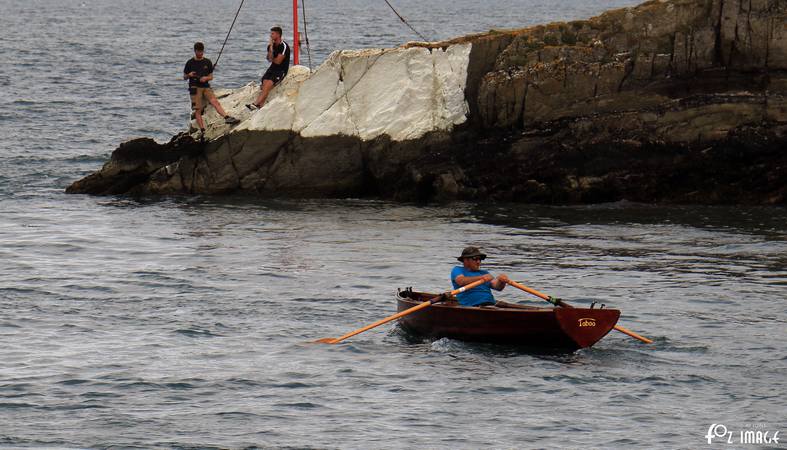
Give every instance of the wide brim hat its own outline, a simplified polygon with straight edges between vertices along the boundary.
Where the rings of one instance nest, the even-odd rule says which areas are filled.
[[[465,248],[462,252],[461,256],[457,257],[457,261],[462,261],[467,258],[480,257],[482,260],[486,258],[486,254],[482,253],[478,247],[470,246]]]

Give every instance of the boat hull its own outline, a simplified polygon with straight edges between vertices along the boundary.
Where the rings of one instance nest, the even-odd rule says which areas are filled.
[[[464,307],[458,305],[454,300],[441,303],[437,303],[400,318],[399,322],[402,328],[411,333],[432,338],[440,338],[445,337],[464,341],[496,343],[532,347],[574,350],[592,346],[612,330],[619,318],[621,311],[614,309],[563,308]],[[397,298],[399,313],[420,304],[436,294],[409,292],[410,298],[402,298],[402,292]]]

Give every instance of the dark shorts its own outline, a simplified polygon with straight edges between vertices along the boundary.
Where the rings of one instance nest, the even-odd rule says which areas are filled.
[[[279,83],[286,76],[287,72],[285,71],[277,70],[269,68],[262,77],[261,82],[265,80],[271,80],[275,84]]]
[[[476,307],[489,306],[494,306],[497,304],[494,302],[485,302],[483,303],[472,305]]]

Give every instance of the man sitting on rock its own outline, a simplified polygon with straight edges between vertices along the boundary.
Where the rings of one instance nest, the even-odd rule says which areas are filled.
[[[223,118],[227,124],[237,124],[239,120],[226,114],[210,87],[209,83],[213,78],[213,67],[212,63],[209,59],[204,57],[204,46],[202,42],[195,42],[194,47],[195,57],[188,60],[185,66],[184,71],[183,80],[188,79],[189,83],[189,92],[191,100],[192,109],[201,132],[201,138],[204,138],[205,127],[203,117],[204,110],[209,102]]]
[[[470,246],[463,250],[461,256],[457,258],[464,265],[454,267],[451,273],[451,280],[454,290],[482,279],[487,282],[457,295],[457,298],[461,306],[491,306],[497,303],[491,292],[490,287],[498,291],[502,291],[508,283],[509,279],[506,274],[501,274],[496,278],[491,275],[488,271],[480,269],[481,261],[487,257],[476,247]]]
[[[261,79],[260,94],[254,103],[245,105],[250,109],[255,110],[261,108],[266,100],[271,89],[285,77],[288,71],[290,62],[290,49],[288,44],[282,40],[282,27],[274,26],[270,31],[270,39],[267,48],[267,54],[266,58],[271,64]]]

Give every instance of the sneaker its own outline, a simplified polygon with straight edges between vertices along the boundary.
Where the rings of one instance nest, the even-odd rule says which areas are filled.
[[[231,116],[225,116],[225,123],[228,124],[236,124],[240,122],[241,121]]]
[[[246,106],[249,110],[254,111],[260,109],[258,108],[260,107],[253,103],[249,104],[246,104]]]

